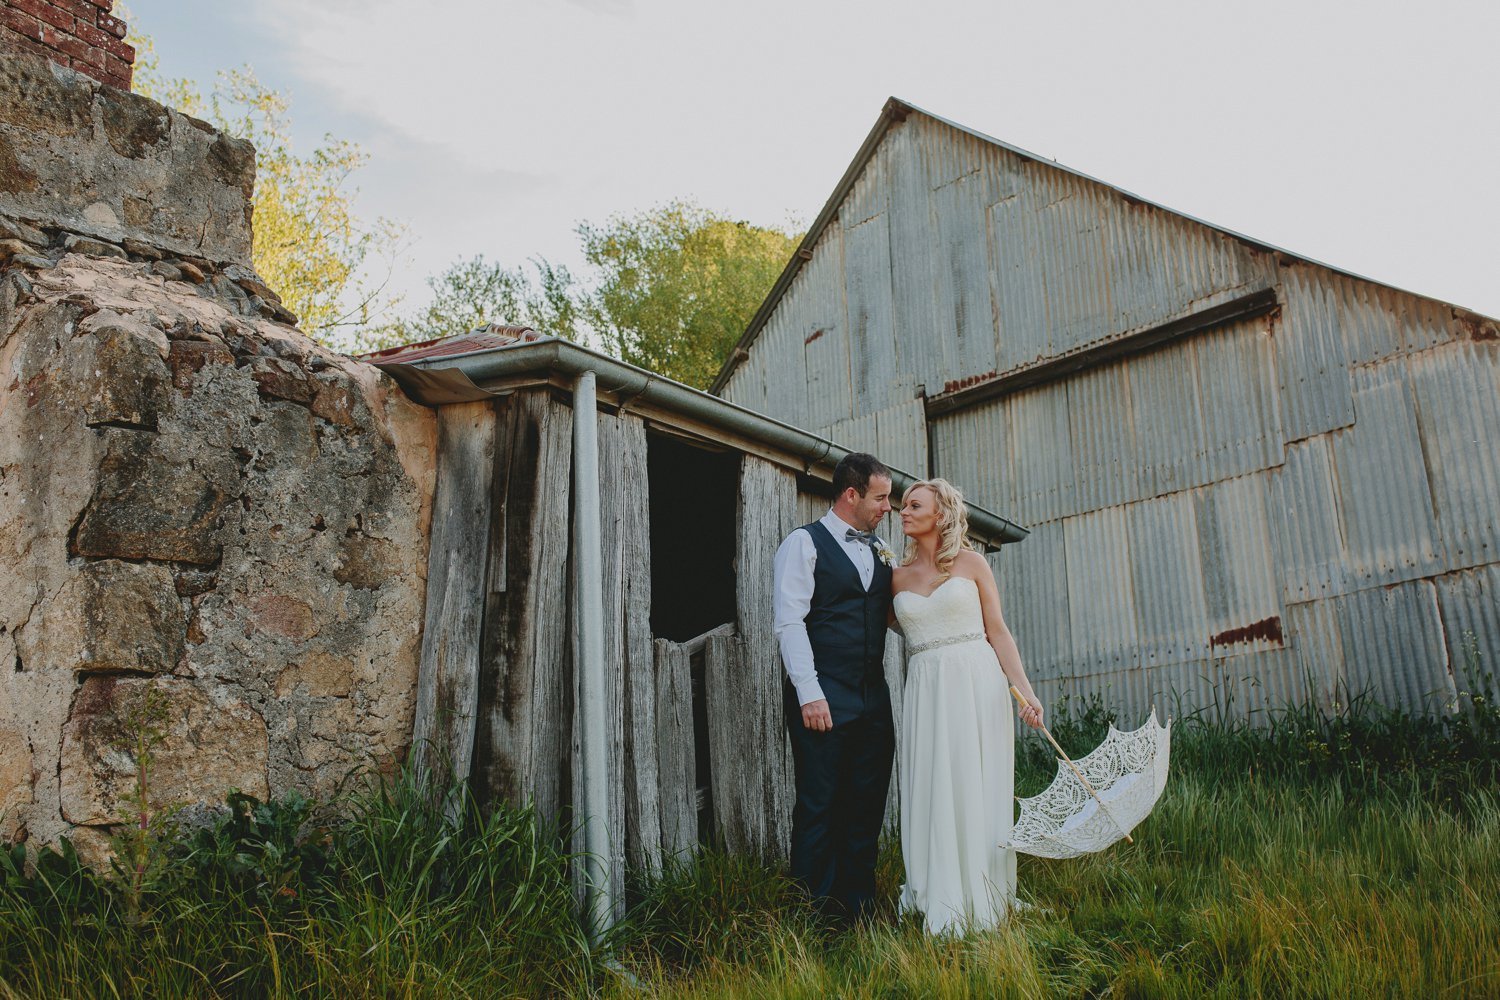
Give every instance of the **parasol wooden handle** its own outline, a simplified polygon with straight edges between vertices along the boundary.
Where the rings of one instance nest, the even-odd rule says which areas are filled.
[[[1040,729],[1059,755],[1065,761],[1105,813],[1113,821],[1114,819],[1107,806],[1094,788],[1057,742],[1045,725],[1038,725]],[[1011,685],[1010,690],[1016,700],[1023,708],[1028,706],[1024,697],[1015,686]],[[1133,838],[1121,829],[1126,841],[1133,844]]]

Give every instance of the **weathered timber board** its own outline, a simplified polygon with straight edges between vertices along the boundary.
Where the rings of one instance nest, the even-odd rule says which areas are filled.
[[[727,848],[783,859],[789,849],[791,812],[795,797],[791,753],[782,707],[782,667],[773,628],[773,557],[781,542],[797,524],[797,488],[794,474],[748,455],[741,461],[736,558],[738,639],[710,641],[706,673],[714,811],[721,839]]]
[[[413,741],[418,771],[428,780],[445,784],[468,774],[474,750],[479,697],[479,678],[486,553],[491,519],[491,483],[497,419],[491,402],[477,402],[443,407],[438,410],[438,454],[429,557],[425,621],[420,661]]]
[[[623,785],[612,785],[623,792],[624,846],[631,865],[648,869],[659,868],[663,843],[660,797],[653,640],[650,629],[651,593],[651,566],[647,448],[644,422],[632,415],[600,416],[599,427],[602,536],[604,547],[605,634],[609,668],[618,679],[617,692],[623,744],[619,768]]]
[[[670,858],[695,851],[699,840],[696,787],[695,734],[693,720],[691,665],[689,652],[684,646],[664,639],[656,639],[654,645],[655,662],[656,728],[661,833],[663,853]]]
[[[482,801],[534,802],[541,816],[550,821],[567,821],[571,795],[573,689],[567,601],[568,593],[569,513],[572,439],[570,411],[544,391],[515,394],[498,402],[498,429],[494,460],[493,526],[489,542],[489,574],[480,683],[480,717],[472,779]]]

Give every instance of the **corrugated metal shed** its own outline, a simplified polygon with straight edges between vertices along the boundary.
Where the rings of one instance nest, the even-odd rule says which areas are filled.
[[[1034,533],[994,558],[1011,626],[1043,690],[1102,693],[1133,710],[1154,702],[1247,716],[1312,697],[1329,706],[1361,691],[1402,708],[1442,709],[1464,685],[1495,684],[1471,664],[1500,661],[1500,324],[1460,308],[1369,281],[1186,216],[892,99],[713,387],[727,398],[953,480],[981,504],[1015,513]],[[805,391],[771,382],[800,378]]]

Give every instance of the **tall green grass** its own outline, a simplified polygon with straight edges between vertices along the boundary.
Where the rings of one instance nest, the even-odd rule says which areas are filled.
[[[775,867],[710,851],[632,881],[630,914],[608,939],[609,963],[591,951],[575,913],[563,836],[525,809],[478,810],[469,799],[456,821],[405,776],[369,787],[335,815],[295,797],[268,804],[232,795],[228,813],[212,826],[165,841],[135,902],[127,880],[90,874],[65,847],[24,864],[19,849],[0,853],[0,998],[667,996],[788,997],[1500,997],[1500,714],[1483,702],[1436,721],[1356,705],[1333,714],[1301,709],[1254,728],[1227,718],[1187,717],[1174,730],[1172,778],[1160,803],[1129,845],[1066,862],[1020,859],[1020,895],[1027,906],[998,931],[936,940],[894,909],[902,874],[898,844],[887,844],[879,869],[882,910],[869,925],[847,932],[823,922]],[[1096,702],[1064,706],[1053,729],[1071,753],[1095,745],[1112,721]],[[1017,787],[1024,794],[1043,788],[1055,769],[1040,740],[1021,737]]]
[[[470,807],[456,822],[404,776],[361,793],[344,818],[322,821],[310,803],[295,797],[271,804],[231,795],[231,812],[211,827],[176,839],[145,889],[139,919],[128,919],[125,886],[84,869],[65,843],[62,852],[43,852],[28,874],[19,846],[0,857],[0,997],[137,998],[192,997],[487,997],[574,993],[584,989],[594,972],[586,937],[576,918],[561,839],[529,810],[504,809],[484,814]]]
[[[1021,857],[1018,876],[1024,908],[1003,929],[962,939],[933,939],[913,920],[894,916],[895,889],[901,878],[898,846],[890,844],[879,869],[887,916],[866,929],[835,935],[798,904],[789,888],[737,860],[711,854],[655,883],[646,911],[692,915],[661,926],[648,920],[623,929],[618,951],[651,995],[670,997],[1500,997],[1500,715],[1479,698],[1471,711],[1435,720],[1379,709],[1359,700],[1335,713],[1300,708],[1255,727],[1226,717],[1188,716],[1174,728],[1172,777],[1162,800],[1130,844],[1067,862]],[[1065,705],[1053,730],[1070,753],[1096,746],[1114,719],[1096,702]],[[1032,794],[1051,781],[1056,763],[1041,741],[1021,738],[1017,790]]]

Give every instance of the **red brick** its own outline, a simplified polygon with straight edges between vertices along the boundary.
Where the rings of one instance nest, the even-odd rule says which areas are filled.
[[[44,24],[42,42],[50,47],[69,56],[83,60],[102,67],[105,53],[101,50],[91,46],[74,36],[60,32]]]
[[[103,50],[128,63],[133,63],[136,53],[133,46],[116,38],[106,36],[100,46]]]
[[[76,18],[80,15],[78,0],[45,0],[52,6]],[[87,4],[82,4],[85,9],[82,15],[92,23],[97,17],[97,11]]]
[[[74,35],[86,43],[97,48],[104,48],[106,39],[113,40],[113,36],[108,35],[99,29],[80,20],[75,23]]]
[[[112,55],[105,54],[104,82],[123,90],[131,90],[132,68],[131,64]]]
[[[93,25],[97,20],[98,9],[86,0],[46,0],[52,5],[72,15],[79,20]]]
[[[110,11],[112,8],[113,0],[87,0],[91,5],[103,11]]]
[[[10,4],[36,17],[40,20],[71,33],[75,23],[75,18],[71,14],[44,0],[9,0]]]
[[[127,36],[127,26],[123,20],[101,11],[98,15],[97,22],[99,28],[122,40]]]
[[[20,10],[9,7],[0,8],[0,22],[13,31],[35,41],[41,41],[41,27],[36,18]]]

